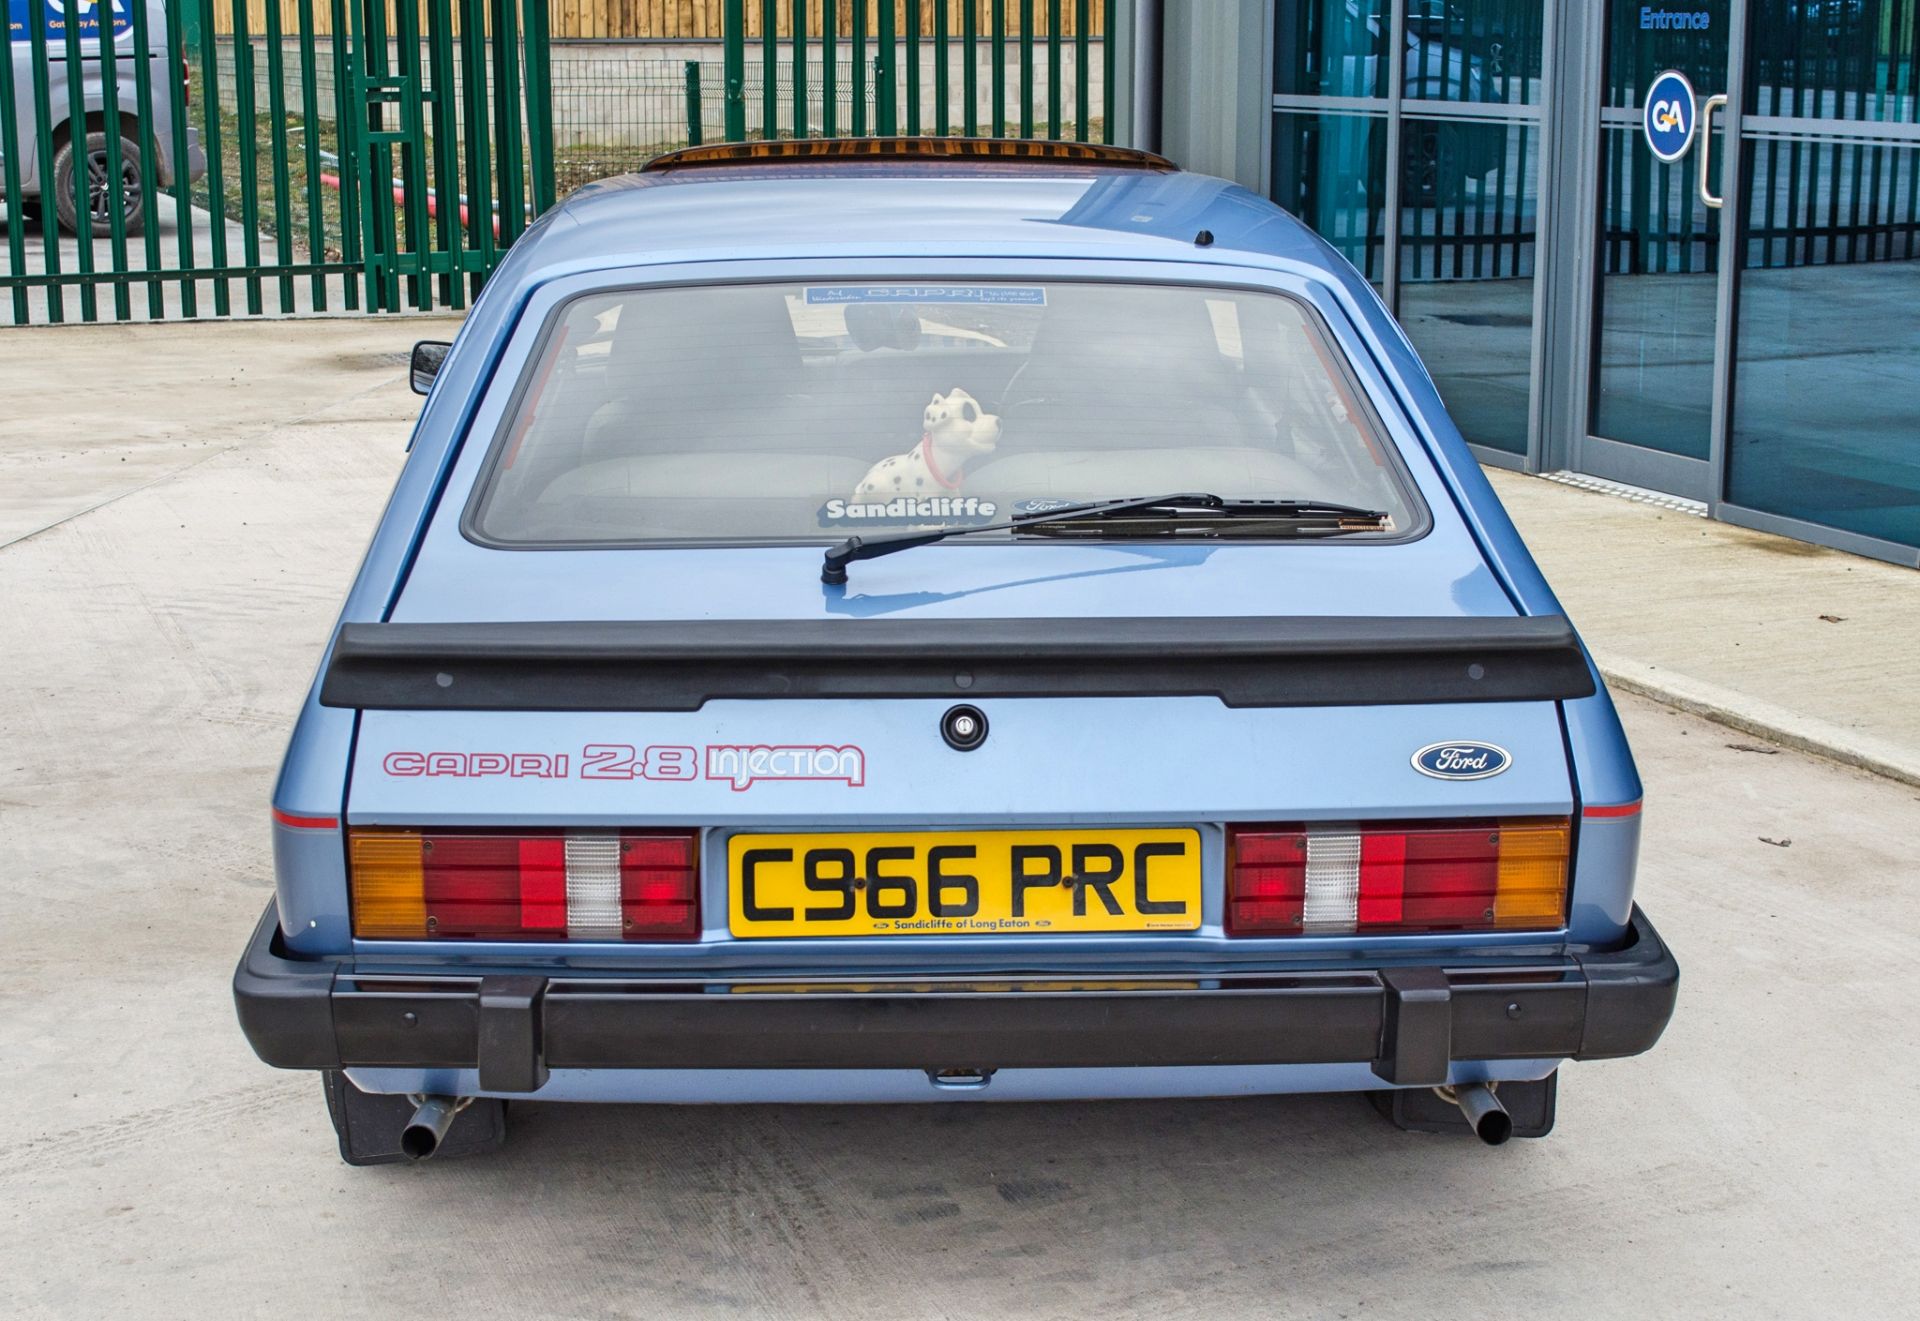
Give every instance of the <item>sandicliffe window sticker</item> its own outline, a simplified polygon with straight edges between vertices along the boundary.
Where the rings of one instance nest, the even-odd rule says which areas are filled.
[[[970,496],[941,495],[922,497],[900,496],[884,499],[877,495],[863,499],[830,499],[820,509],[818,517],[821,527],[868,526],[909,526],[991,523],[999,510],[995,502]]]

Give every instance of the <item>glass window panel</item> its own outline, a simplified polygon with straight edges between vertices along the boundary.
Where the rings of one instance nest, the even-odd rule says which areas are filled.
[[[1315,230],[1378,286],[1383,276],[1386,117],[1380,116],[1327,115],[1275,112],[1273,135],[1273,199]]]
[[[514,397],[473,504],[472,527],[481,539],[507,545],[630,544],[658,541],[813,541],[864,529],[988,524],[1030,500],[1079,501],[1190,487],[1232,497],[1323,499],[1387,512],[1390,536],[1416,530],[1423,521],[1370,415],[1354,408],[1337,349],[1302,303],[1276,294],[1130,283],[733,285],[615,290],[579,296],[557,312],[534,359],[488,387]]]
[[[1727,90],[1729,0],[1691,0],[1681,5],[1647,5],[1641,0],[1609,0],[1606,106],[1639,111],[1641,104],[1639,92],[1659,73],[1673,68],[1685,74],[1701,98]]]
[[[1407,42],[1404,94],[1408,99],[1492,104],[1535,105],[1540,103],[1545,5],[1539,0],[1407,0]]]
[[[1390,33],[1387,0],[1275,0],[1275,93],[1286,95],[1384,97],[1389,90],[1383,60]]]
[[[1746,113],[1754,115],[1920,123],[1920,0],[1753,0],[1749,20]]]
[[[1400,319],[1433,376],[1453,418],[1469,441],[1515,453],[1526,453],[1533,318],[1533,284],[1538,203],[1539,129],[1534,121],[1476,122],[1408,118],[1403,122],[1400,230]]]
[[[1920,148],[1839,141],[1757,142],[1745,144],[1749,227],[1740,282],[1727,498],[1735,504],[1909,545],[1920,545],[1920,323],[1912,310],[1920,305]]]
[[[1690,458],[1706,459],[1709,449],[1718,269],[1718,214],[1700,203],[1696,190],[1697,161],[1691,154],[1672,166],[1658,162],[1645,147],[1638,128],[1614,128],[1603,131],[1601,157],[1603,207],[1598,242],[1597,321],[1591,427],[1594,434]]]

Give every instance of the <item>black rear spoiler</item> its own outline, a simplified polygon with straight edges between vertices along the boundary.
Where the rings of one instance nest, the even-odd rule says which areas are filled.
[[[321,687],[322,705],[365,709],[690,711],[711,700],[1211,696],[1232,707],[1366,705],[1574,699],[1595,693],[1593,675],[1569,621],[1549,618],[1306,617],[574,622],[459,624],[347,624],[342,627]]]

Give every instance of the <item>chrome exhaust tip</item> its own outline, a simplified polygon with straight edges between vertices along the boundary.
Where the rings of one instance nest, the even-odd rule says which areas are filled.
[[[1502,1145],[1512,1137],[1513,1120],[1495,1093],[1494,1084],[1474,1083],[1453,1087],[1442,1087],[1434,1089],[1440,1096],[1456,1105],[1481,1141],[1490,1146]]]
[[[417,1108],[402,1132],[400,1140],[401,1151],[408,1160],[419,1161],[431,1158],[439,1149],[457,1114],[470,1102],[471,1098],[459,1098],[441,1095],[416,1096]]]

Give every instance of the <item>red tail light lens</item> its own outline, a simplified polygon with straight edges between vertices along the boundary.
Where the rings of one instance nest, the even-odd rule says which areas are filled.
[[[674,938],[698,934],[697,886],[691,883],[697,876],[695,838],[690,835],[623,836],[620,866],[623,933],[627,938]]]
[[[349,833],[350,881],[354,930],[357,937],[380,939],[586,940],[691,940],[699,935],[697,834],[690,831],[635,831],[616,833],[517,832],[513,833],[355,829]]]
[[[1234,829],[1229,832],[1227,930],[1231,933],[1292,934],[1301,930],[1305,897],[1306,839],[1303,831],[1274,832]]]
[[[1359,827],[1233,826],[1228,837],[1227,932],[1235,936],[1367,932],[1434,932],[1488,930],[1549,930],[1564,925],[1571,830],[1567,818],[1366,824]]]

